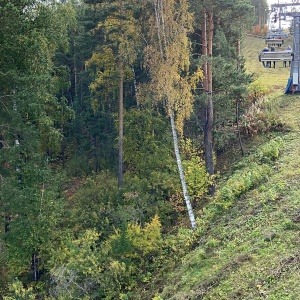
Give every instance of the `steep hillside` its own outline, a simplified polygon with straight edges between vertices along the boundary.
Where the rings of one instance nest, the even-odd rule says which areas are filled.
[[[300,291],[300,179],[300,134],[300,95],[287,96],[282,93],[289,72],[288,68],[264,69],[255,62],[256,58],[247,46],[244,52],[249,70],[254,72],[250,67],[259,69],[257,75],[273,92],[277,90],[275,94],[269,96],[279,107],[279,116],[282,126],[281,132],[274,132],[262,137],[263,142],[253,147],[246,157],[234,164],[226,179],[219,183],[217,197],[214,203],[210,203],[203,209],[202,216],[199,220],[198,240],[197,245],[181,262],[177,268],[169,273],[161,286],[160,292],[155,299],[185,300],[190,299],[210,299],[214,300],[227,299],[252,299],[292,300],[299,299]],[[247,38],[244,44],[255,48],[260,41],[254,38]]]

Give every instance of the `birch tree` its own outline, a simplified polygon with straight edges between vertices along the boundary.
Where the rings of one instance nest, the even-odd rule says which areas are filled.
[[[155,0],[153,1],[146,1],[145,5],[150,5],[151,14],[148,19],[149,25],[149,43],[145,50],[145,65],[150,71],[151,80],[148,86],[147,90],[154,94],[157,103],[163,103],[166,112],[170,119],[172,131],[175,154],[184,196],[192,228],[196,229],[196,223],[184,175],[179,149],[177,132],[182,133],[184,120],[188,119],[192,110],[193,102],[192,88],[195,84],[202,76],[202,71],[198,70],[192,76],[189,71],[190,63],[189,58],[190,52],[188,34],[192,29],[192,16],[188,11],[188,1],[184,0],[179,1],[171,0]]]

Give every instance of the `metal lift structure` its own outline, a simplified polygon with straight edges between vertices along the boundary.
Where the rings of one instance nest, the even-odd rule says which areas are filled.
[[[289,17],[293,18],[293,47],[291,52],[284,51],[280,51],[274,52],[271,56],[267,57],[271,52],[266,52],[266,56],[265,58],[263,51],[261,61],[268,59],[268,61],[276,61],[281,60],[285,62],[288,61],[291,63],[290,74],[285,91],[286,94],[300,92],[300,80],[299,76],[300,72],[300,47],[300,12],[296,11],[296,7],[300,5],[299,0],[293,0],[293,3],[280,4],[280,3],[271,5],[271,13],[274,13],[275,21],[285,20]]]

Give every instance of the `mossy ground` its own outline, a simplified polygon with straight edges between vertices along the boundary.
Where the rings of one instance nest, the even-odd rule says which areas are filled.
[[[235,200],[231,207],[215,214],[210,223],[200,233],[197,247],[184,258],[179,266],[167,275],[161,287],[160,299],[184,300],[193,299],[219,300],[224,299],[243,299],[296,300],[300,298],[300,166],[300,95],[284,95],[283,93],[289,74],[289,68],[264,69],[257,60],[257,54],[260,40],[252,37],[247,37],[244,43],[244,54],[247,61],[246,66],[250,72],[254,72],[270,89],[271,93],[269,97],[278,103],[278,117],[284,126],[284,131],[271,133],[256,141],[256,146],[279,135],[285,142],[279,158],[271,163],[272,170],[268,178]]]

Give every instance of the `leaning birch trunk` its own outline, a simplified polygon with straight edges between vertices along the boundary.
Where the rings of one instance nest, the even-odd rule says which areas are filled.
[[[185,200],[188,211],[190,221],[193,229],[196,229],[196,223],[191,203],[190,198],[188,192],[181,160],[178,143],[177,133],[175,125],[173,108],[172,110],[169,102],[168,95],[166,95],[167,99],[167,110],[169,114],[171,123],[172,132],[174,147],[179,174]],[[157,32],[159,44],[160,54],[162,59],[167,59],[164,57],[164,53],[167,53],[167,42],[165,25],[163,5],[162,1],[158,0],[154,5],[155,13],[155,18],[157,25]],[[162,32],[162,38],[160,32]]]
[[[179,150],[177,134],[175,126],[174,117],[172,112],[170,112],[170,117],[172,132],[174,147],[175,154],[181,182],[183,191],[184,197],[188,211],[190,221],[193,229],[196,229],[196,223],[194,215],[193,210],[188,192],[183,170],[182,163]]]

